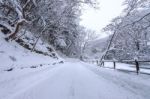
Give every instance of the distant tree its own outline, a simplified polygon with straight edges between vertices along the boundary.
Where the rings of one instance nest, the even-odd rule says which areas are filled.
[[[86,50],[89,42],[90,42],[97,39],[98,37],[96,33],[95,32],[95,31],[90,30],[86,30],[84,34],[84,37],[82,41],[81,48],[81,56],[80,56],[82,60],[84,58],[85,54],[87,54]]]

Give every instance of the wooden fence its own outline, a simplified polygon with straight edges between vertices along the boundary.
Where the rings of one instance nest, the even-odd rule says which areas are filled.
[[[97,60],[93,60],[93,61],[90,62],[93,63],[94,63],[101,67],[104,67],[105,66],[105,62],[113,62],[113,68],[116,69],[116,63],[131,63],[135,64],[136,72],[138,74],[139,74],[140,66],[141,61],[143,63],[150,62],[150,61],[138,60],[102,60],[101,62]]]

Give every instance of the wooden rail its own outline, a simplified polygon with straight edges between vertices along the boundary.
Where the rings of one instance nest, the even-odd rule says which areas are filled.
[[[136,71],[137,75],[138,73],[139,75],[140,65],[139,63],[144,62],[150,62],[150,61],[140,60],[102,60],[101,62],[97,60],[94,60],[90,62],[95,63],[99,66],[102,67],[103,66],[104,67],[105,66],[105,62],[113,62],[113,66],[115,70],[116,68],[116,64],[117,62],[120,63],[124,63],[122,62],[126,63],[124,62],[130,62],[135,63]]]

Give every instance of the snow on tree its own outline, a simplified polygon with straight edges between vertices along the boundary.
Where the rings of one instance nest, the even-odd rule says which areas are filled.
[[[150,6],[150,2],[147,0],[126,0],[125,3],[127,6],[127,7],[124,11],[125,14],[117,18],[118,22],[117,24],[114,24],[114,21],[103,30],[106,31],[111,31],[113,34],[112,39],[109,44],[110,45],[107,50],[108,53],[104,54],[107,56],[108,59],[109,54],[113,54],[113,56],[111,57],[118,59],[118,60],[129,59],[143,60],[144,59],[149,60],[148,55],[150,54],[149,51],[149,47],[147,44],[148,41],[149,43],[149,38],[148,38],[150,34],[149,35],[150,25],[150,19],[149,21],[150,15],[150,11],[149,13]]]
[[[8,40],[17,38],[17,35],[21,29],[25,29],[33,33],[37,39],[34,45],[32,50],[34,50],[39,39],[42,39],[52,45],[57,49],[59,50],[58,46],[62,46],[63,45],[64,47],[59,49],[65,54],[72,55],[72,53],[78,53],[79,48],[76,46],[79,46],[78,39],[80,32],[81,34],[80,30],[81,26],[79,25],[82,6],[82,5],[87,4],[92,6],[95,7],[97,1],[93,0],[43,0],[1,0],[0,3],[0,25],[6,29],[7,29],[9,34],[7,38]],[[62,38],[61,39],[62,43],[57,43],[60,42],[60,37],[64,37]]]

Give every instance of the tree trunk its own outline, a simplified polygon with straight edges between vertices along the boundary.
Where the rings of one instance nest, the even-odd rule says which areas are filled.
[[[110,48],[114,37],[115,37],[116,33],[116,31],[115,31],[112,36],[109,42],[105,52],[103,56],[101,57],[100,62],[100,66],[102,66],[102,60],[104,59],[108,52]]]
[[[39,38],[41,37],[46,28],[44,28],[39,35],[39,36],[36,41],[35,44],[34,44],[32,49],[31,52],[33,52],[37,43],[38,43]]]
[[[32,50],[30,51],[33,52],[35,48],[35,47],[38,42],[38,41],[41,36],[41,34],[37,39],[34,45],[33,46]]]
[[[15,29],[15,31],[8,36],[8,40],[11,39],[15,39],[16,37],[16,35],[19,31],[20,27],[23,23],[25,20],[21,20],[20,22],[17,22]]]

